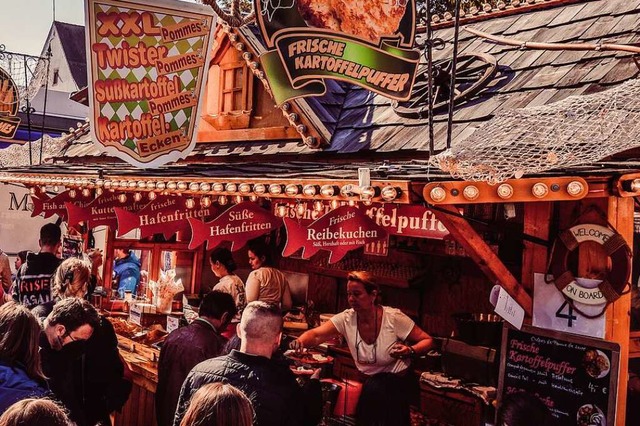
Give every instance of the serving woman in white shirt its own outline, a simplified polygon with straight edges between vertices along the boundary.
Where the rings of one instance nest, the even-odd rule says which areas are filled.
[[[351,308],[336,315],[319,327],[306,332],[290,344],[291,349],[299,350],[316,346],[338,335],[343,335],[358,369],[369,377],[363,388],[357,411],[357,424],[369,424],[374,421],[378,424],[401,425],[409,423],[409,397],[410,387],[407,373],[411,357],[425,353],[433,346],[433,339],[407,316],[398,309],[377,304],[379,289],[368,272],[355,271],[348,274],[347,290],[348,302]],[[400,388],[391,390],[389,386]]]

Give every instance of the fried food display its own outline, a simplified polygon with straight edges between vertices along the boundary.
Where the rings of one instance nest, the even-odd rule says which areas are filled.
[[[396,33],[406,9],[406,0],[297,0],[297,6],[300,14],[310,26],[332,30],[345,33],[377,43],[384,36],[391,36]]]

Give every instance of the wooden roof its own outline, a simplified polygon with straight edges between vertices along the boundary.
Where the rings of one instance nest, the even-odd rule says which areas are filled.
[[[578,2],[546,2],[546,8],[537,7],[523,13],[477,16],[460,29],[459,54],[471,52],[489,53],[497,59],[499,67],[497,75],[480,93],[454,109],[453,144],[468,137],[481,125],[502,110],[548,104],[573,95],[586,94],[604,90],[638,75],[638,69],[629,53],[603,51],[539,51],[495,44],[463,31],[466,26],[496,35],[529,41],[575,43],[582,42],[632,44],[640,41],[640,0],[598,0]],[[236,163],[259,162],[276,164],[280,161],[302,161],[321,164],[336,162],[353,170],[348,164],[358,160],[377,165],[388,159],[399,164],[420,164],[429,157],[428,124],[426,119],[409,119],[398,116],[387,98],[348,84],[328,81],[326,95],[299,101],[330,135],[330,146],[320,151],[310,149],[300,141],[259,141],[199,143],[188,158],[179,162],[176,167],[199,163]],[[101,157],[100,163],[120,162],[97,152],[87,135],[72,141],[63,155],[67,157],[85,157],[84,161],[92,162]],[[452,58],[454,29],[450,27],[437,30],[434,35],[446,41],[445,49],[434,51],[434,60]],[[435,151],[444,150],[446,142],[446,112],[435,116]],[[240,33],[255,51],[261,51],[257,29],[251,26],[241,29]],[[423,165],[422,176],[433,177],[440,175]],[[602,167],[575,168],[583,173],[602,170]],[[616,163],[620,169],[627,169],[623,164]]]

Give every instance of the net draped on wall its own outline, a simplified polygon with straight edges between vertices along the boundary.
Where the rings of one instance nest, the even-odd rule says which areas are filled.
[[[430,158],[429,163],[458,178],[470,181],[482,181],[495,184],[511,178],[516,178],[549,170],[594,163],[616,153],[640,146],[640,79],[633,79],[612,89],[589,95],[573,96],[549,105],[505,111],[498,114],[467,138],[448,149]]]

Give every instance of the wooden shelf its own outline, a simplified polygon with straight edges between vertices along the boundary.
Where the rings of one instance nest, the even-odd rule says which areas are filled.
[[[399,288],[409,288],[409,281],[401,279],[374,275],[374,278],[379,285],[383,286]],[[309,271],[317,274],[322,275],[345,279],[350,271],[343,270],[339,269],[329,269],[317,266],[310,266],[308,269]]]

